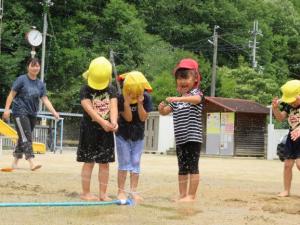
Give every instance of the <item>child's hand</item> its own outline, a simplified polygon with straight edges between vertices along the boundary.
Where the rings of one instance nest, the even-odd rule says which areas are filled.
[[[101,123],[101,125],[106,132],[109,132],[113,130],[114,126],[115,125],[112,125],[109,121],[105,120],[104,121],[102,125]]]
[[[291,138],[293,141],[297,140],[300,136],[300,128],[297,128],[292,131],[291,132]]]
[[[158,111],[161,112],[164,108],[166,106],[164,102],[162,101],[158,106]]]
[[[139,104],[143,104],[144,99],[144,95],[142,94],[143,95],[139,95],[137,99],[137,101]]]
[[[175,102],[179,101],[178,100],[178,97],[168,97],[167,96],[166,101],[170,103]]]
[[[112,128],[113,126],[112,131],[115,132],[118,130],[118,124],[116,123],[112,123],[111,122]]]
[[[124,103],[130,105],[130,103],[132,100],[132,96],[130,93],[126,95],[124,95]]]
[[[272,106],[273,108],[277,108],[278,110],[280,102],[277,96],[272,100]]]

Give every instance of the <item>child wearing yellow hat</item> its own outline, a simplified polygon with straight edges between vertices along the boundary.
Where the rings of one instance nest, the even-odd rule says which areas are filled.
[[[148,113],[152,110],[152,103],[150,95],[147,93],[152,91],[152,88],[142,73],[134,71],[118,76],[123,82],[122,94],[118,98],[119,120],[118,119],[119,129],[116,135],[116,140],[118,160],[118,200],[127,200],[127,194],[125,191],[125,185],[127,173],[130,172],[130,189],[129,193],[136,203],[142,201],[142,197],[138,194],[137,189],[140,170],[140,162],[144,144],[144,136],[145,122],[148,117]]]
[[[296,166],[300,171],[300,108],[300,80],[292,80],[285,83],[281,88],[282,94],[283,94],[281,100],[275,97],[272,102],[272,107],[275,118],[279,121],[288,120],[289,126],[289,131],[284,151],[284,191],[277,195],[281,197],[286,197],[290,195],[291,184],[292,178],[292,170],[296,161]]]
[[[81,104],[84,111],[80,126],[80,135],[77,153],[77,162],[83,162],[81,175],[82,181],[82,194],[80,195],[81,199],[89,201],[95,200],[106,201],[112,200],[106,195],[109,176],[109,163],[114,162],[115,161],[114,148],[114,133],[118,128],[117,119],[118,115],[117,104],[117,89],[110,84],[112,76],[112,65],[105,57],[99,57],[91,61],[89,68],[82,76],[87,79],[87,83],[81,88],[80,95]],[[99,197],[98,197],[90,193],[90,184],[91,176],[95,163],[99,163],[99,172],[98,176],[99,184]]]

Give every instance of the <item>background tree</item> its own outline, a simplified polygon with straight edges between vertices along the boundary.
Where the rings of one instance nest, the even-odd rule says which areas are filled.
[[[242,0],[238,1],[226,0],[211,1],[207,0],[200,1],[196,0],[103,0],[70,0],[66,1],[52,0],[55,4],[49,9],[48,18],[49,25],[48,29],[45,74],[45,80],[49,94],[57,109],[61,111],[76,112],[80,109],[79,100],[79,90],[84,81],[81,75],[88,67],[90,60],[101,55],[108,57],[111,49],[115,52],[115,58],[118,72],[123,73],[132,70],[139,70],[144,73],[154,88],[153,96],[155,106],[168,95],[176,94],[172,70],[177,62],[184,57],[192,57],[200,62],[200,69],[203,75],[202,88],[209,95],[211,75],[210,69],[213,51],[213,46],[207,41],[211,38],[215,24],[219,26],[218,63],[216,96],[245,98],[252,99],[264,104],[270,104],[272,95],[280,95],[279,87],[289,79],[299,79],[300,69],[300,41],[299,37],[300,29],[300,4],[295,0],[276,0],[272,1],[258,0]],[[19,75],[25,72],[25,62],[30,55],[30,47],[24,39],[25,34],[33,24],[41,31],[43,26],[42,13],[43,9],[41,4],[33,1],[23,1],[12,0],[4,2],[4,10],[0,62],[0,108],[4,106],[6,97],[14,79]],[[259,42],[257,52],[258,68],[254,71],[251,67],[251,51],[248,47],[254,20],[258,20],[263,36],[256,36]],[[41,48],[37,48],[37,56],[41,57]]]

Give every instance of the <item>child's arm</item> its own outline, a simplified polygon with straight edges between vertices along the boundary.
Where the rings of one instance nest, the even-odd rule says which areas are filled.
[[[50,112],[51,112],[56,119],[59,119],[59,115],[54,108],[52,104],[49,100],[47,96],[43,96],[41,99],[42,101]]]
[[[139,119],[144,122],[145,121],[146,121],[148,117],[148,113],[145,109],[143,103],[144,105],[144,96],[143,94],[139,96],[138,99],[137,104]]]
[[[166,98],[166,101],[170,103],[175,102],[183,102],[190,103],[195,105],[200,103],[202,101],[202,97],[199,95],[194,95],[192,96],[188,96],[174,97],[170,97]]]
[[[104,119],[99,115],[98,114],[93,108],[92,103],[90,99],[83,99],[82,101],[81,99],[81,104],[86,113],[92,118],[92,121],[94,121],[101,125],[106,132],[111,131],[112,131],[113,127],[111,123],[108,121]]]
[[[161,102],[158,107],[158,110],[161,115],[167,115],[171,113],[172,112],[172,108],[168,105],[164,105],[166,104],[163,102]]]
[[[280,111],[279,108],[279,101],[277,97],[275,97],[272,101],[272,107],[273,113],[276,119],[281,122],[287,118],[287,112],[283,111]]]
[[[118,127],[117,121],[118,117],[118,111],[117,102],[117,98],[111,98],[110,101],[110,107],[111,105],[110,112],[110,120],[113,127],[112,131],[117,131]]]
[[[131,100],[131,96],[129,95],[125,95],[124,98],[124,104],[123,102],[124,111],[119,113],[121,114],[121,116],[128,122],[132,121],[132,114],[130,104]]]

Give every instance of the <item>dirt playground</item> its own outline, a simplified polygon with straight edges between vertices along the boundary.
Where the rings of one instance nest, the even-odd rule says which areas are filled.
[[[177,195],[177,162],[175,156],[144,154],[142,160],[142,171],[140,179],[139,191],[144,198],[144,202],[134,206],[126,206],[110,205],[104,206],[48,207],[28,207],[0,208],[0,225],[7,225],[92,225],[188,225],[290,225],[300,225],[300,173],[295,166],[292,187],[292,195],[287,198],[280,198],[276,196],[282,189],[282,174],[283,164],[279,161],[271,161],[249,158],[213,158],[201,157],[200,162],[200,170],[201,180],[196,203],[182,204],[175,203],[171,200]],[[80,179],[81,164],[75,161],[75,151],[65,151],[61,154],[48,153],[43,155],[36,155],[35,162],[43,165],[42,169],[35,171],[29,171],[27,161],[22,160],[19,165],[20,169],[9,172],[0,172],[0,202],[69,202],[80,201],[79,196],[81,189]],[[110,178],[108,190],[110,197],[116,199],[117,187],[116,177],[117,171],[116,163],[112,163],[110,169]],[[0,161],[0,168],[10,166],[12,160],[11,151],[3,151]],[[98,185],[97,176],[98,168],[95,167],[92,180],[92,192],[97,194]]]

